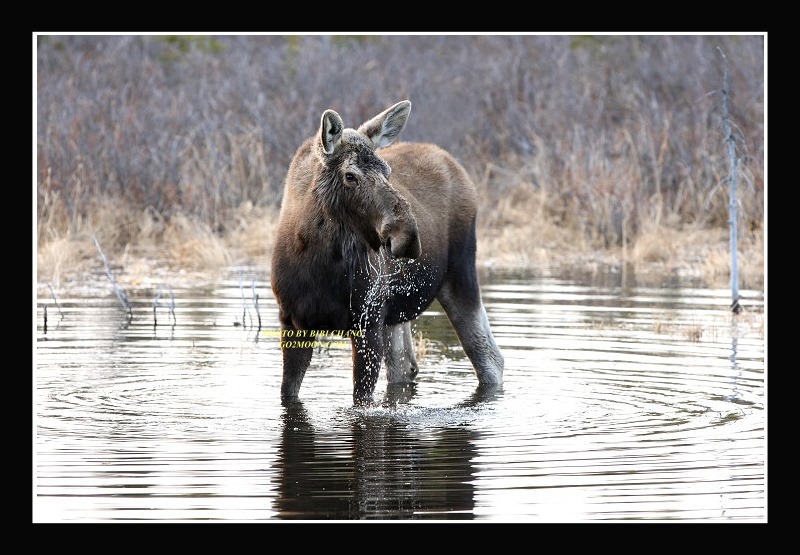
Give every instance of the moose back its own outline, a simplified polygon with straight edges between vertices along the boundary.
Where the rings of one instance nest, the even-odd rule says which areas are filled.
[[[301,384],[314,352],[309,343],[288,341],[286,337],[342,330],[351,339],[353,367],[353,399],[356,404],[370,403],[383,362],[388,383],[412,383],[418,372],[410,323],[438,298],[473,366],[480,384],[502,384],[504,359],[494,339],[481,298],[476,268],[476,188],[463,167],[448,152],[430,143],[395,142],[410,115],[411,103],[404,99],[354,129],[345,127],[341,115],[330,109],[323,112],[318,132],[299,147],[288,169],[272,258],[271,284],[279,309],[283,366],[281,397],[285,403],[298,398]]]

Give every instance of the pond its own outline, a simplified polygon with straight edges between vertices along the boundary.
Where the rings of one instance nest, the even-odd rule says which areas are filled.
[[[107,281],[64,293],[39,285],[35,317],[33,473],[33,518],[34,522],[363,520],[488,521],[505,522],[766,521],[766,396],[764,292],[741,290],[743,314],[730,313],[730,290],[706,288],[672,279],[652,287],[618,273],[552,276],[510,272],[484,273],[481,291],[493,330],[506,362],[503,388],[482,389],[438,303],[413,325],[421,368],[416,384],[399,388],[379,379],[373,406],[353,407],[350,351],[337,343],[315,353],[295,405],[280,403],[281,356],[277,337],[277,308],[264,273],[255,268],[232,268],[222,277],[189,287],[169,283],[128,291],[131,314],[126,312]]]

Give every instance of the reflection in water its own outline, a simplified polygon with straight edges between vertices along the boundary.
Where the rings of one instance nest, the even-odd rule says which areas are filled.
[[[281,357],[277,339],[268,333],[277,325],[277,308],[266,281],[245,280],[233,269],[229,278],[196,287],[174,288],[174,320],[162,305],[153,315],[155,289],[128,293],[134,316],[130,319],[113,294],[99,286],[68,295],[42,287],[38,298],[35,362],[34,521],[68,521],[432,520],[555,521],[675,520],[753,521],[766,519],[763,292],[740,291],[747,312],[734,318],[729,312],[729,292],[674,284],[667,287],[638,287],[631,274],[564,279],[516,274],[490,276],[482,281],[482,294],[496,339],[507,359],[503,387],[480,386],[438,303],[412,326],[420,345],[420,373],[414,385],[388,385],[382,376],[373,407],[352,407],[352,360],[347,349],[331,349],[315,356],[305,378],[299,402],[283,406],[280,401]]]
[[[737,347],[739,331],[738,330],[738,320],[736,316],[731,319],[730,333],[731,341],[731,350],[730,359],[732,372],[731,387],[731,392],[725,396],[726,401],[736,402],[738,395],[738,388],[737,381],[741,376],[741,372],[738,367],[737,356]]]
[[[399,386],[388,391],[385,401],[389,408],[354,408],[348,416],[350,426],[324,431],[316,431],[301,400],[288,404],[282,416],[282,431],[276,466],[280,476],[279,494],[276,503],[279,516],[286,519],[330,519],[341,520],[364,519],[472,519],[474,506],[473,461],[477,454],[476,442],[480,434],[466,426],[443,427],[430,434],[417,434],[408,422],[409,413],[397,410],[398,403],[407,403],[413,395],[413,387]],[[483,386],[464,406],[476,407],[481,402],[497,392]]]

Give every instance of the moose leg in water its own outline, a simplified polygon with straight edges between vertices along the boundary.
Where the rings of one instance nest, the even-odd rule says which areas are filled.
[[[283,336],[281,344],[283,355],[283,372],[281,388],[281,395],[282,399],[287,400],[293,399],[297,397],[306,371],[310,364],[313,352],[313,347],[297,347],[294,342]],[[288,331],[287,328],[282,328],[282,332]]]
[[[384,331],[386,374],[388,383],[393,384],[412,383],[419,371],[414,348],[410,321],[395,325],[387,325]]]
[[[444,283],[438,299],[453,326],[466,353],[472,364],[480,384],[502,384],[504,360],[493,337],[486,312],[479,295],[476,281],[466,278]]]
[[[477,246],[475,213],[472,212],[467,232],[461,235],[460,240],[451,242],[449,255],[450,265],[437,297],[459,338],[464,350],[471,362],[480,385],[502,384],[503,378],[504,359],[494,339],[481,297],[475,259]]]
[[[351,338],[353,353],[353,398],[355,405],[370,402],[379,376],[383,349],[382,325],[373,325],[368,327],[359,334]]]

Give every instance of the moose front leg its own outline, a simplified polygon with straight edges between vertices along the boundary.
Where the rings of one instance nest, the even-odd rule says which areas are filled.
[[[296,342],[291,341],[287,341],[285,337],[281,337],[281,344],[283,363],[283,371],[281,389],[281,398],[284,403],[298,398],[300,388],[306,371],[309,366],[313,353],[313,347],[296,347]]]
[[[353,399],[355,404],[367,404],[371,402],[375,387],[378,379],[383,353],[384,343],[382,333],[383,325],[376,325],[360,331],[351,338],[353,362]]]

